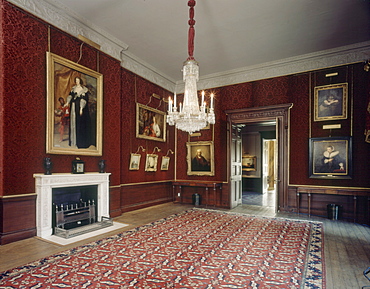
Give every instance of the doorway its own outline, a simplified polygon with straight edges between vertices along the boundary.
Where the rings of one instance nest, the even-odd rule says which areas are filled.
[[[264,207],[275,210],[276,202],[277,157],[276,122],[274,121],[270,121],[268,122],[260,122],[252,124],[243,124],[241,129],[242,153],[242,204]]]
[[[285,210],[288,206],[287,192],[288,188],[288,178],[289,174],[288,169],[289,141],[289,111],[293,104],[285,104],[262,107],[231,110],[226,111],[228,119],[228,162],[227,166],[228,170],[228,182],[230,201],[230,208],[233,208],[242,203],[242,159],[239,160],[236,154],[240,146],[241,127],[252,124],[270,123],[275,122],[276,157],[275,162],[276,178],[274,178],[275,197],[276,201],[275,211]],[[262,161],[260,156],[260,167],[261,169]]]

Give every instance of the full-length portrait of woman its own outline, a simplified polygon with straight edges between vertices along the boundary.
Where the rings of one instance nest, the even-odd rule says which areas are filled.
[[[79,77],[75,77],[75,84],[72,88],[67,98],[67,104],[70,108],[70,119],[69,142],[69,146],[73,147],[82,148],[88,148],[91,144],[91,137],[90,116],[88,104],[89,98],[89,91],[87,87],[83,83],[82,79]]]

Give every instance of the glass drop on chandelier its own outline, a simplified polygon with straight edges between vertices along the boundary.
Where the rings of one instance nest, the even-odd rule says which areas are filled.
[[[184,62],[183,73],[183,79],[185,83],[185,89],[183,105],[180,102],[178,111],[176,100],[176,95],[175,93],[173,102],[169,97],[169,105],[167,117],[167,123],[170,125],[175,125],[177,129],[183,130],[191,134],[204,128],[209,124],[215,124],[215,117],[213,104],[214,96],[212,93],[208,111],[204,99],[204,91],[202,91],[202,98],[200,106],[198,99],[197,82],[199,78],[199,64],[193,59],[188,59]]]

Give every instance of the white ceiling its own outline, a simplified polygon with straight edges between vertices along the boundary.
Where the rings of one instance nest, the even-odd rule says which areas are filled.
[[[207,75],[260,64],[367,41],[370,39],[370,0],[197,0],[195,8],[195,43],[194,56],[200,66],[200,75]],[[149,65],[173,81],[179,81],[182,77],[182,64],[188,55],[187,49],[188,17],[189,13],[188,0],[45,0],[49,3],[59,8],[90,27],[97,27],[107,36],[118,40],[128,46],[126,53]]]

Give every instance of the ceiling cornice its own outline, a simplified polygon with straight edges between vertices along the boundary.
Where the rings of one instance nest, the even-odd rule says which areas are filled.
[[[113,57],[113,58],[120,59],[120,52],[125,49],[127,49],[127,44],[123,43],[112,36],[106,38],[106,33],[98,27],[95,27],[90,23],[83,22],[74,18],[66,13],[61,6],[54,5],[52,0],[47,1],[41,0],[6,0],[21,8],[64,31],[76,37],[77,38],[80,34],[101,46],[101,50]]]
[[[100,45],[103,52],[121,61],[121,66],[130,71],[170,91],[183,92],[184,85],[182,80],[176,81],[164,74],[127,51],[128,46],[124,43],[93,25],[87,21],[81,21],[70,15],[58,4],[52,0],[6,0],[68,33],[76,37],[81,35]],[[214,74],[201,76],[198,85],[198,90],[236,84],[240,83],[310,71],[347,64],[360,62],[370,59],[370,41],[356,44],[299,56],[262,64]]]
[[[298,56],[261,64],[254,66],[244,67],[239,69],[221,72],[217,74],[207,75],[200,77],[198,84],[199,89],[218,87],[264,79],[287,75],[307,72],[321,69],[362,62],[370,58],[370,41],[369,41],[336,48]],[[181,83],[176,86],[178,88]]]

